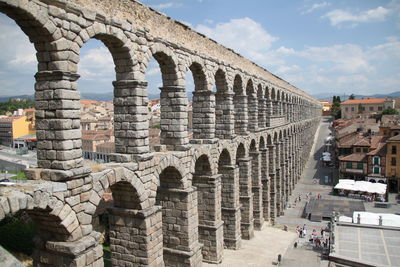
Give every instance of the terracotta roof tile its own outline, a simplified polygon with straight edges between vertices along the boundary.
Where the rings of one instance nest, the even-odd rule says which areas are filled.
[[[365,162],[366,160],[366,154],[362,153],[353,153],[355,154],[346,155],[348,156],[343,156],[339,157],[339,160],[342,161],[359,162]]]
[[[388,99],[380,98],[368,98],[364,99],[360,99],[348,100],[341,103],[341,105],[352,104],[376,104],[383,103]]]

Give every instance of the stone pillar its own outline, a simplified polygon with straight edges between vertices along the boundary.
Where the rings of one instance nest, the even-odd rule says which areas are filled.
[[[253,205],[254,227],[255,230],[261,230],[264,223],[263,209],[262,194],[263,188],[262,190],[261,175],[261,155],[259,151],[250,152],[250,156],[252,159],[252,183],[253,201]]]
[[[276,189],[276,200],[277,214],[275,214],[279,217],[281,215],[280,213],[282,209],[282,181],[281,158],[282,148],[280,143],[279,141],[276,145],[276,169],[275,173]]]
[[[224,247],[231,249],[239,249],[241,246],[241,207],[239,198],[240,194],[239,185],[239,167],[235,166],[223,166],[219,168],[220,175],[222,173],[222,188],[221,192],[222,198],[222,219],[224,222]]]
[[[281,141],[280,143],[279,141],[280,153],[280,201],[281,203],[279,212],[282,214],[286,204],[286,188],[287,174],[286,155],[285,145],[283,141]]]
[[[253,206],[253,198],[251,176],[252,178],[251,171],[251,157],[242,158],[238,159],[239,169],[240,196],[240,202],[242,206],[241,209],[241,231],[243,239],[250,239],[254,237],[254,229]]]
[[[110,240],[111,256],[113,266],[127,266],[131,265],[138,266],[164,266],[163,255],[162,213],[160,207],[154,206],[144,210],[137,210],[122,208],[118,208],[114,207],[109,209]]]
[[[219,263],[222,261],[224,244],[223,229],[223,222],[221,219],[221,174],[211,176],[197,175],[193,175],[193,185],[197,187],[198,197],[198,207],[199,229],[199,242],[203,244],[202,253],[203,257],[203,261],[214,263]]]
[[[258,126],[259,130],[262,130],[266,128],[266,112],[267,106],[266,108],[267,102],[265,98],[261,98],[259,99],[258,100]]]
[[[80,96],[77,90],[77,85],[76,81],[80,76],[71,72],[53,71],[41,71],[35,74],[36,81],[35,86],[35,99],[36,135],[38,139],[37,146],[37,161],[38,167],[43,169],[38,179],[42,179],[54,181],[62,181],[80,178],[86,176],[90,173],[90,169],[83,167],[81,132],[80,125]]]
[[[215,137],[221,139],[232,139],[235,135],[235,122],[234,124],[235,117],[234,112],[233,99],[234,93],[228,92],[218,92],[216,95],[216,117],[215,115],[216,122]]]
[[[271,127],[270,118],[274,115],[274,111],[273,102],[269,99],[267,100],[266,111],[266,128]]]
[[[264,220],[268,222],[270,218],[270,192],[269,171],[268,152],[268,148],[262,148],[260,149],[261,155],[261,180],[263,191],[262,189],[262,194],[263,212]]]
[[[132,159],[137,160],[146,160],[152,157],[149,151],[149,133],[147,87],[147,82],[143,81],[129,80],[113,81],[114,89],[114,118],[115,140],[115,150],[116,154],[112,155],[111,160],[119,162],[130,162]]]
[[[96,266],[103,266],[103,248],[99,241],[101,234],[97,232],[92,232],[91,234],[73,242],[66,242],[50,241],[44,242],[39,239],[35,240],[36,247],[32,255],[34,266],[69,266],[73,267]]]
[[[270,202],[269,200],[270,206],[270,219],[272,223],[273,224],[274,224],[277,214],[276,209],[277,211],[277,197],[276,186],[277,188],[276,181],[276,153],[275,149],[276,150],[274,145],[269,145],[268,148],[269,156],[268,161],[269,159],[269,167],[270,187],[269,185],[270,191]]]
[[[215,138],[215,93],[209,90],[202,90],[200,91],[193,91],[193,106],[192,104],[193,111],[193,117],[192,121],[193,123],[193,138],[190,143],[213,143],[217,141]]]
[[[247,96],[245,95],[236,95],[234,96],[235,104],[235,133],[239,135],[248,135],[248,115]]]
[[[158,188],[157,193],[157,204],[162,206],[163,241],[163,254],[165,266],[201,266],[202,258],[201,250],[202,246],[198,241],[198,224],[197,193],[195,188],[181,189]]]
[[[160,139],[161,145],[165,145],[167,150],[185,150],[190,149],[187,130],[188,122],[188,115],[187,108],[188,102],[185,88],[177,86],[169,86],[167,87],[161,87],[160,101],[161,105],[161,134]]]
[[[251,132],[256,132],[258,129],[258,104],[257,95],[254,93],[253,93],[248,96],[248,113],[249,111],[248,120],[248,130]]]

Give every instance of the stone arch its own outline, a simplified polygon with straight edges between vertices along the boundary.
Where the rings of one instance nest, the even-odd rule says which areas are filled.
[[[198,162],[199,158],[203,156],[207,158],[208,163],[210,166],[210,171],[209,175],[211,175],[215,174],[216,168],[217,170],[216,164],[213,160],[213,158],[209,150],[203,147],[199,147],[194,150],[191,162],[190,169],[190,173],[196,173],[196,165]]]
[[[264,136],[261,135],[259,141],[259,149],[265,149],[266,145],[265,139]]]
[[[139,210],[142,210],[150,206],[151,202],[154,204],[154,201],[149,201],[149,194],[141,180],[139,175],[135,172],[123,167],[117,167],[119,168],[105,170],[100,173],[92,174],[97,177],[94,179],[93,188],[90,194],[89,202],[85,203],[85,213],[91,216],[95,214],[96,209],[103,198],[105,193],[111,191],[115,201],[114,204],[115,207]],[[85,221],[80,223],[85,224]]]
[[[248,120],[248,129],[249,131],[254,132],[258,130],[258,108],[257,91],[255,87],[252,79],[251,78],[247,80],[246,89],[247,100]]]
[[[188,101],[185,86],[185,81],[183,76],[183,72],[178,70],[179,61],[177,57],[171,49],[162,43],[155,43],[150,48],[146,55],[149,57],[144,60],[148,60],[151,56],[157,61],[161,71],[163,85],[160,89],[160,108],[161,112],[160,117],[160,141],[161,147],[158,146],[158,150],[166,149],[169,150],[187,150],[189,141],[188,134],[188,118],[187,105]],[[175,121],[177,125],[171,125],[171,120]],[[142,64],[147,67],[149,61],[147,61]]]
[[[215,100],[215,137],[222,139],[228,139],[232,137],[234,133],[234,120],[233,97],[232,93],[230,91],[227,79],[227,74],[222,68],[218,68],[214,76],[216,89]]]
[[[192,62],[189,68],[192,73],[195,85],[195,89],[193,93],[192,106],[192,117],[193,139],[213,139],[215,136],[215,96],[213,91],[209,88],[206,75],[204,71],[204,66],[200,63],[196,62]]]
[[[143,63],[146,69],[152,56],[158,62],[162,75],[163,87],[172,86],[184,86],[184,80],[182,76],[178,70],[178,63],[179,61],[172,49],[161,43],[154,43],[150,48],[146,59]]]
[[[40,10],[38,4],[32,1],[22,4],[17,1],[6,1],[2,0],[0,3],[0,12],[6,15],[14,21],[28,37],[31,42],[35,44],[35,47],[38,52],[48,52],[56,50],[60,50],[59,45],[63,40],[61,31],[49,17],[48,13],[43,10]],[[45,62],[43,57],[38,56],[40,62]],[[44,45],[44,43],[52,43],[52,47]],[[47,70],[45,69],[39,68],[39,70]],[[44,67],[45,65],[40,66]]]
[[[81,47],[88,41],[91,39],[95,39],[99,40],[107,47],[111,54],[115,65],[116,80],[131,80],[136,78],[139,79],[142,77],[135,77],[133,72],[136,66],[136,62],[135,53],[137,53],[137,49],[126,36],[122,30],[116,27],[108,26],[98,22],[93,22],[95,23],[85,29],[87,33],[87,35],[78,36],[82,41]],[[79,43],[76,38],[75,43]]]
[[[66,204],[48,192],[40,191],[34,191],[32,195],[18,191],[13,191],[8,193],[8,197],[4,196],[0,197],[0,219],[2,219],[8,214],[13,214],[19,211],[24,211],[29,214],[29,215],[38,227],[42,241],[74,241],[77,239],[82,237],[82,231],[75,212],[68,203]]]
[[[239,143],[237,147],[235,156],[236,160],[236,164],[238,164],[238,159],[243,158],[247,156],[246,145],[245,147],[244,143]]]
[[[266,126],[266,109],[267,101],[265,95],[265,91],[262,84],[260,82],[257,87],[257,93],[258,109],[258,113],[257,117],[258,121],[258,128],[260,129],[264,129]]]
[[[233,88],[234,95],[233,99],[234,109],[234,124],[235,134],[240,135],[245,135],[247,134],[248,108],[247,101],[247,97],[245,94],[244,85],[242,77],[238,74],[236,74],[234,79]]]
[[[252,152],[257,151],[257,143],[255,139],[252,139],[250,142],[249,151]]]
[[[189,62],[187,62],[187,66],[185,68],[185,73],[190,70],[193,76],[194,83],[195,87],[194,90],[197,91],[210,90],[212,89],[208,87],[209,82],[206,73],[206,69],[204,61],[201,58],[197,57],[189,57]]]
[[[184,178],[177,168],[172,166],[168,166],[161,171],[159,176],[160,184],[157,190],[156,205],[161,207],[162,211],[163,257],[166,266],[177,266],[184,265],[184,262],[191,261],[197,261],[201,262],[202,258],[201,251],[201,247],[198,241],[198,216],[197,201],[192,201],[196,199],[196,192],[194,188],[188,188],[184,189]],[[179,242],[179,240],[185,240],[185,242]],[[190,255],[186,252],[192,252]]]
[[[223,230],[221,216],[221,180],[220,175],[212,175],[212,172],[209,155],[203,154],[196,159],[193,177],[193,184],[197,189],[198,216],[199,220],[198,224],[199,240],[200,243],[204,244],[202,249],[203,259],[207,261],[216,262],[220,262],[222,259],[223,243]]]

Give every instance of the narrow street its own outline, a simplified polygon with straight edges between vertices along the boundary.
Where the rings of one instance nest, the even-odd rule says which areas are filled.
[[[321,194],[322,198],[337,198],[331,195],[333,177],[336,172],[335,168],[326,166],[324,166],[320,160],[324,151],[324,140],[331,132],[329,128],[330,123],[328,119],[323,118],[316,134],[314,145],[307,163],[300,180],[296,185],[292,194],[289,198],[289,200],[283,216],[277,217],[276,224],[281,225],[285,225],[294,230],[297,225],[302,226],[305,224],[309,226],[308,228],[316,227],[317,228],[325,227],[326,222],[318,223],[320,222],[310,222],[308,219],[302,218],[302,214],[307,201],[306,196],[307,193],[312,195]],[[294,199],[298,199],[300,195],[301,201],[296,203]],[[328,183],[325,183],[325,177],[326,175],[329,179]]]
[[[318,232],[327,226],[327,221],[318,222],[314,222],[302,217],[303,211],[307,202],[306,195],[311,193],[311,197],[321,193],[323,199],[337,198],[331,195],[332,189],[333,177],[337,175],[337,171],[331,167],[324,166],[320,160],[324,151],[324,139],[329,136],[331,132],[329,128],[330,122],[327,118],[323,118],[316,134],[313,148],[301,178],[297,184],[289,200],[287,207],[284,211],[284,215],[277,218],[276,224],[281,226],[286,225],[290,231],[294,231],[297,226],[303,227],[305,224],[309,234],[314,229]],[[327,261],[321,261],[321,250],[313,246],[308,240],[308,238],[297,238],[295,242],[297,242],[297,249],[292,244],[282,258],[281,266],[296,267],[318,267],[327,265]],[[326,175],[329,179],[328,181],[324,180]],[[297,202],[300,195],[301,201]],[[297,199],[296,204],[294,199]]]

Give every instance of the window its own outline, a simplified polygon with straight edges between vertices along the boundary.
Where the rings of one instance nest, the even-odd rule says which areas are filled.
[[[364,148],[363,151],[364,153],[368,153],[368,148]]]
[[[357,163],[357,169],[363,169],[363,163]]]
[[[394,158],[391,158],[391,164],[392,166],[396,166],[396,158],[392,157]]]
[[[352,163],[351,162],[347,162],[346,165],[347,170],[348,169],[352,169]]]
[[[392,146],[391,150],[392,148],[391,153],[392,155],[396,155],[397,153],[397,146],[396,145],[392,145]]]
[[[382,109],[382,106],[379,106],[378,109],[378,111],[382,111],[383,107]]]
[[[378,157],[374,157],[373,160],[373,164],[376,165],[380,165],[380,158]]]
[[[353,111],[355,111],[355,108],[353,107],[351,107],[351,111],[355,112]]]
[[[348,107],[345,107],[345,111],[348,112]]]
[[[374,167],[373,169],[373,173],[376,174],[380,174],[380,167]]]
[[[356,148],[356,153],[360,153],[361,152],[361,148]]]
[[[374,111],[374,107],[372,106],[370,106],[369,109],[369,111]]]

